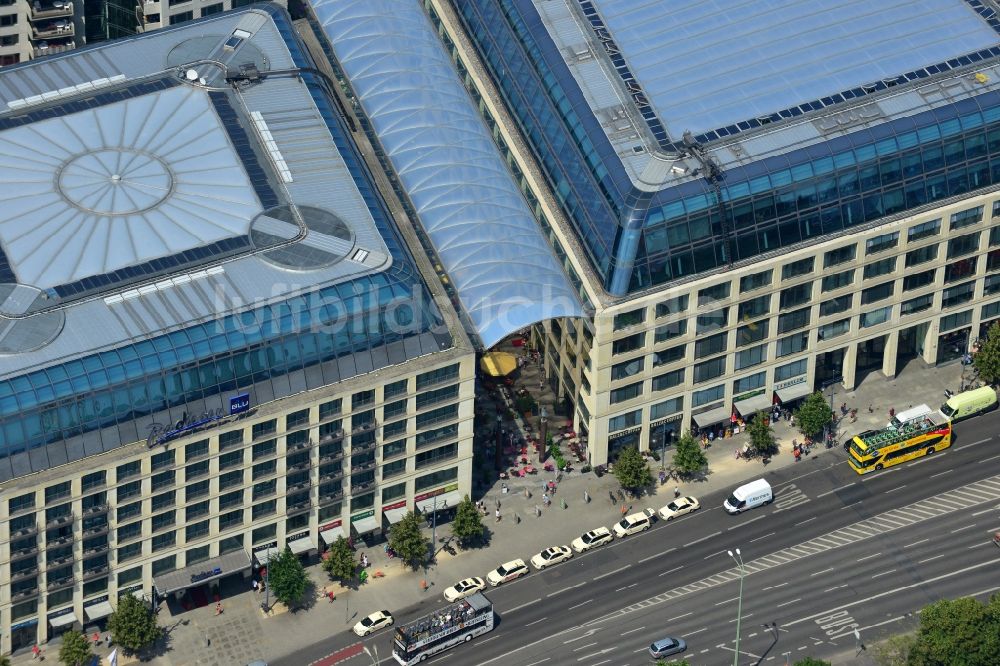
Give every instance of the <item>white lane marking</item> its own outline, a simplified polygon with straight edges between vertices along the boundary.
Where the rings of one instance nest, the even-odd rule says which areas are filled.
[[[916,563],[923,563],[938,559],[943,557],[947,557],[948,553],[944,553],[920,560]]]
[[[980,547],[984,545],[988,545],[988,542],[982,541],[984,542],[977,543],[967,547],[967,549],[972,549]]]
[[[813,517],[797,523],[796,522],[794,526],[798,526],[803,525],[817,519],[817,516],[813,516]]]
[[[856,484],[852,482],[852,483],[834,489],[817,495],[817,499],[840,491],[854,486]]]
[[[777,532],[773,532],[766,535],[759,537],[750,540],[749,543],[752,543],[774,535]]]
[[[740,523],[731,527],[727,528],[727,531],[744,527],[746,525],[761,519],[765,518],[769,514],[762,514],[753,518],[741,521]]]
[[[754,615],[754,613],[743,613],[740,619],[745,620],[745,619],[750,617]],[[733,619],[728,620],[728,623],[732,623],[738,621],[735,618]]]
[[[629,589],[638,585],[638,582],[637,582],[630,585],[621,587],[616,589],[615,592],[619,592],[623,590]]]
[[[773,586],[769,586],[762,588],[762,591],[767,591],[772,589],[776,589],[787,585],[790,583],[786,581],[786,582],[781,583]]]
[[[994,507],[980,511],[971,514],[974,518],[984,514],[993,513],[1000,510],[1000,507]]]
[[[876,574],[871,576],[872,579],[886,575],[892,574],[898,570],[894,569],[888,571]]]
[[[638,560],[639,563],[644,563],[648,561],[665,555],[676,550],[676,546],[660,553]]]
[[[617,649],[617,646],[611,646],[597,652],[582,656],[576,660],[578,662],[605,654],[614,650]],[[599,662],[602,663],[608,663],[606,662]]]
[[[736,597],[715,603],[716,606],[718,606],[730,603],[730,602],[738,600],[739,597]]]
[[[950,533],[952,534],[972,528],[976,527],[976,525],[975,524],[971,524],[951,531]]]
[[[600,661],[599,662],[595,662],[592,666],[600,666],[611,662],[611,658],[606,660]]]
[[[991,441],[991,439],[983,439],[973,442],[955,447],[954,446],[955,450],[960,450],[985,443]]]
[[[543,617],[543,618],[537,620],[526,624],[523,626],[528,627],[529,627],[533,625],[544,621],[548,619],[547,617]]]
[[[912,547],[929,541],[929,537],[921,540],[909,544],[904,546],[904,549]]]
[[[687,617],[693,614],[693,611],[692,611],[679,616],[676,616],[667,620],[666,619],[666,623],[670,623],[677,620]]]
[[[883,554],[880,552],[861,558],[857,559],[856,562],[860,562],[877,557],[881,556]]]
[[[884,625],[900,621],[905,619],[905,616],[900,616],[860,628],[859,631],[876,628]],[[849,632],[831,637],[831,641],[848,636],[852,636],[854,632],[853,627]]]
[[[846,587],[848,587],[848,584],[844,584],[833,587],[824,590],[824,593],[826,593],[839,589]]]
[[[583,634],[574,638],[562,642],[564,645],[580,640],[587,638],[599,631],[599,627],[594,629],[589,629]],[[575,629],[580,627],[576,627]]]
[[[810,574],[810,577],[812,577],[824,574],[835,570],[834,569],[833,567],[827,569]]]
[[[544,658],[544,659],[527,664],[526,666],[538,666],[538,665],[551,660],[551,658],[549,657]]]
[[[1000,455],[996,455],[998,456],[994,456],[978,461],[979,462],[985,462],[994,460],[998,458],[1000,458]]]
[[[579,604],[570,607],[566,610],[572,610],[593,602],[593,599],[588,599],[588,600]]]
[[[591,580],[595,581],[621,572],[629,568],[630,568],[631,564],[629,564],[621,567],[612,571],[596,576]]]
[[[640,627],[623,632],[619,635],[623,636],[645,629],[645,626],[641,626],[643,627]]]
[[[778,604],[774,607],[779,608],[789,605],[801,601],[801,597],[793,600],[779,604]]]
[[[704,559],[706,560],[716,556],[721,555],[727,553],[727,549],[725,549],[705,556]]]
[[[718,531],[699,539],[692,541],[688,543],[684,544],[684,547],[688,547],[707,540],[715,537],[721,535],[721,531]]]
[[[552,597],[562,593],[582,586],[586,584],[586,582],[582,582],[575,585],[569,586],[565,588],[556,591],[548,594],[547,597]]]
[[[884,491],[885,494],[899,490],[906,487],[906,483],[888,490]]]
[[[539,602],[543,599],[539,598],[534,600],[533,600],[523,604],[507,610],[508,613],[510,613],[521,609]]]
[[[683,568],[683,566],[679,566],[659,574],[659,578],[673,572],[677,571]]]
[[[688,636],[696,634],[708,630],[708,627],[704,627],[700,629],[686,633],[685,636]]]
[[[930,475],[929,478],[934,478],[949,473],[953,471],[953,469],[949,469],[941,472]]]
[[[597,641],[590,643],[573,649],[572,651],[574,652],[598,645]]]
[[[848,509],[862,503],[863,501],[864,500],[859,500],[857,501],[842,507],[841,506],[841,510]]]

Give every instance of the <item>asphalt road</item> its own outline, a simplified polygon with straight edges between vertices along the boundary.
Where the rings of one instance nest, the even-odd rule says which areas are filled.
[[[859,628],[864,642],[914,620],[908,615],[934,599],[982,592],[997,584],[1000,551],[987,541],[990,530],[1000,529],[1000,479],[988,480],[1000,472],[1000,441],[992,438],[1000,419],[992,415],[957,425],[953,448],[930,457],[859,478],[848,466],[841,451],[766,474],[775,492],[774,504],[733,517],[720,508],[727,492],[701,497],[702,511],[622,540],[488,592],[500,619],[494,632],[446,652],[428,662],[530,666],[564,664],[591,666],[651,663],[644,651],[652,639],[669,634],[687,638],[690,648],[685,656],[695,664],[725,664],[733,661],[739,575],[726,550],[740,547],[746,568],[739,663],[780,662],[787,651],[791,662],[804,655],[848,658],[855,649],[854,627]],[[277,666],[309,664],[358,642],[345,631],[274,662]],[[364,641],[379,648],[382,663],[390,663],[391,632],[385,631]],[[426,608],[394,609],[398,624],[425,613]],[[764,623],[777,622],[777,629],[762,629]]]

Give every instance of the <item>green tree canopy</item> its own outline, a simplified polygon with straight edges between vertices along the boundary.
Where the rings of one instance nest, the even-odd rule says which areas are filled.
[[[287,606],[292,606],[302,601],[309,583],[309,578],[297,556],[287,546],[276,556],[269,560],[267,567],[267,583],[276,599]]]
[[[327,551],[326,559],[322,561],[322,567],[332,579],[339,580],[342,585],[352,580],[357,572],[357,561],[348,541],[340,535]]]
[[[90,643],[86,637],[80,632],[76,631],[68,631],[62,635],[62,641],[59,651],[59,660],[65,666],[84,666],[89,663],[93,656],[92,648]]]
[[[816,439],[821,436],[825,428],[832,423],[833,412],[825,397],[819,392],[815,392],[805,398],[805,399],[794,415],[798,429],[806,437]]]
[[[614,473],[621,486],[633,492],[646,487],[652,483],[652,475],[646,462],[636,447],[632,446],[622,450],[614,464]]]
[[[673,456],[673,466],[680,473],[684,475],[689,475],[702,470],[707,466],[708,462],[707,457],[689,431],[685,431],[680,437],[677,442]]]
[[[942,600],[926,606],[921,613],[916,640],[909,654],[909,665],[914,666],[994,666],[1000,663],[1000,595],[994,595],[987,604],[969,597],[950,600]]]
[[[391,527],[389,537],[389,546],[401,559],[405,563],[415,568],[427,562],[429,558],[430,540],[423,536],[421,529],[421,519],[413,512],[409,512],[396,524]]]
[[[902,634],[893,636],[869,648],[872,656],[878,666],[906,666],[909,662],[909,656],[916,641],[916,636],[912,634]]]
[[[468,495],[465,495],[462,501],[458,504],[455,517],[451,527],[453,534],[463,548],[479,541],[483,538],[485,530],[479,511]]]
[[[145,602],[130,594],[119,597],[116,610],[112,613],[108,621],[108,628],[115,644],[122,647],[126,652],[133,653],[150,646],[162,637],[163,631],[157,624],[155,615]]]
[[[751,447],[759,453],[765,455],[771,455],[777,452],[777,443],[770,425],[767,421],[767,416],[762,412],[758,412],[753,417],[748,426],[747,431],[749,434]]]
[[[832,666],[830,662],[810,657],[806,657],[795,662],[794,666]]]
[[[973,356],[973,364],[982,379],[993,386],[1000,382],[1000,323],[994,323],[988,331],[985,341],[981,341],[979,349]]]

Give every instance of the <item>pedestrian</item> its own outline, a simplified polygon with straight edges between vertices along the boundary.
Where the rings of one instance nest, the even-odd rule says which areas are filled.
[[[38,659],[41,651],[38,645],[36,643],[32,648],[32,659],[34,660]]]
[[[847,415],[848,411],[847,403],[846,402],[841,405],[841,411],[842,415]]]
[[[252,589],[255,593],[259,593],[259,585],[258,581],[254,578],[253,580],[252,578]]]
[[[868,407],[868,410],[870,414],[874,413],[874,408],[872,403],[870,403]]]
[[[501,513],[499,507],[495,512],[495,522],[499,523],[501,519]]]
[[[221,602],[217,602],[215,609],[215,615],[217,616],[222,614],[223,610]]]
[[[889,410],[889,417],[890,419],[894,418],[895,414],[895,409],[892,407],[890,407]]]
[[[675,499],[680,497],[680,492],[679,487],[675,487],[674,490],[674,495]]]
[[[101,641],[101,638],[100,633],[95,631],[92,636],[92,640],[94,644],[95,647],[99,646]]]

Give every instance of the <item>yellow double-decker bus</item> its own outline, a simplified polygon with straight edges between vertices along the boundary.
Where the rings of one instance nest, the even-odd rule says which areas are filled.
[[[952,430],[950,421],[939,412],[922,405],[909,411],[913,417],[900,420],[896,418],[886,429],[875,431],[868,431],[854,437],[849,446],[849,463],[857,473],[864,474],[882,469],[948,448],[951,444]]]

